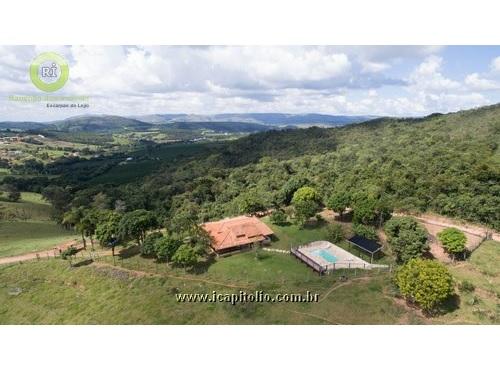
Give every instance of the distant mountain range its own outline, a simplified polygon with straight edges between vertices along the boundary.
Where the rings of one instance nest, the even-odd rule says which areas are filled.
[[[135,119],[155,124],[160,124],[180,122],[228,122],[251,123],[274,126],[324,125],[329,126],[337,126],[361,122],[376,118],[378,116],[351,116],[333,115],[317,114],[313,113],[309,114],[264,113],[229,113],[225,114],[204,115],[190,114],[160,114],[131,117]]]
[[[126,117],[106,115],[88,115],[71,117],[64,120],[47,122],[0,122],[0,129],[25,130],[54,130],[72,132],[107,132],[130,131],[144,131],[154,129],[169,130],[185,130],[190,131],[207,129],[215,132],[234,133],[251,133],[286,127],[302,127],[317,126],[332,127],[367,121],[376,118],[376,116],[343,116],[316,114],[253,113],[252,113],[246,114],[226,114],[204,115],[176,114],[162,114]]]

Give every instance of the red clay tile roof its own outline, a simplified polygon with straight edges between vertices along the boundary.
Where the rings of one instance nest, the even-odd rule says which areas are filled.
[[[240,217],[229,218],[214,222],[208,222],[203,224],[202,227],[210,236],[212,240],[212,247],[217,251],[239,246],[250,244],[259,241],[264,240],[266,236],[272,235],[273,231],[265,224],[255,217],[239,216]]]

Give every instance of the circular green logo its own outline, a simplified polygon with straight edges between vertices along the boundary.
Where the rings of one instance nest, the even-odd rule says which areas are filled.
[[[53,92],[63,88],[69,77],[69,69],[67,61],[63,57],[56,53],[52,52],[47,52],[39,55],[33,60],[30,66],[30,77],[33,84],[39,89],[46,92]]]

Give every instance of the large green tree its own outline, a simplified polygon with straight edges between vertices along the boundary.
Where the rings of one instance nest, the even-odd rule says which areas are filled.
[[[372,197],[361,193],[355,198],[353,205],[353,222],[360,224],[381,226],[384,222],[386,220],[390,218],[392,210],[389,205],[386,199]]]
[[[72,198],[73,198],[71,193],[69,190],[59,186],[51,185],[43,189],[41,193],[44,198],[45,199],[52,204],[52,206],[54,209],[54,215],[60,222],[64,213],[69,209]]]
[[[314,216],[318,212],[320,208],[320,199],[319,195],[315,189],[311,187],[306,186],[298,189],[294,194],[292,199],[292,203],[295,210],[296,218],[300,225],[304,225],[310,217]]]
[[[327,207],[335,212],[339,213],[340,217],[341,218],[342,218],[345,211],[349,206],[350,202],[350,197],[348,193],[344,191],[340,192],[333,193],[328,199],[327,202]]]
[[[157,227],[158,223],[155,215],[152,212],[142,209],[137,210],[125,213],[121,219],[119,225],[119,233],[121,238],[125,240],[135,240],[140,247],[143,244],[147,231],[156,227]]]
[[[454,293],[454,282],[451,274],[446,267],[437,261],[415,258],[410,260],[397,271],[395,277],[395,282],[401,293],[409,302],[418,304],[424,311],[429,312],[435,311],[437,307]]]
[[[172,257],[172,261],[179,266],[188,267],[195,265],[197,263],[200,252],[200,249],[196,247],[189,244],[182,244],[175,252]]]
[[[92,250],[94,250],[94,237],[97,226],[101,217],[99,210],[95,209],[88,209],[84,211],[83,216],[80,221],[79,226],[83,232],[86,237],[87,235],[90,239],[91,245]]]
[[[252,194],[245,194],[240,197],[239,208],[240,212],[243,213],[250,214],[254,214],[260,211],[262,211],[266,210],[266,208],[262,201],[256,196]]]
[[[143,246],[141,248],[141,254],[144,256],[156,256],[157,254],[157,242],[158,240],[163,238],[163,234],[162,233],[158,231],[154,231],[154,232],[147,234],[144,240]]]
[[[99,215],[99,220],[96,227],[95,233],[96,237],[100,243],[104,247],[110,247],[112,250],[113,257],[115,248],[119,241],[119,237],[120,223],[122,215],[117,212],[113,211],[101,211]]]
[[[62,220],[62,224],[70,227],[75,229],[81,235],[84,248],[86,249],[87,247],[85,235],[85,228],[82,224],[82,220],[85,214],[85,207],[77,207],[70,210],[64,213]]]
[[[396,255],[397,261],[401,263],[407,262],[408,260],[422,256],[429,248],[427,241],[427,232],[413,217],[393,217],[385,223],[384,228],[390,246]]]
[[[155,246],[156,255],[158,260],[168,262],[171,260],[181,246],[183,242],[178,239],[168,236],[164,236],[156,241]],[[175,259],[180,263],[186,262],[186,254],[178,256],[180,257]],[[187,263],[189,266],[189,261]]]

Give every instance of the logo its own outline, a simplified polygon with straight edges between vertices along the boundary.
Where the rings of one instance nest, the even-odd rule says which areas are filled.
[[[53,92],[63,88],[69,77],[69,67],[67,62],[63,57],[56,53],[52,52],[47,52],[39,55],[33,60],[30,66],[30,77],[33,84],[39,89],[46,92]]]

